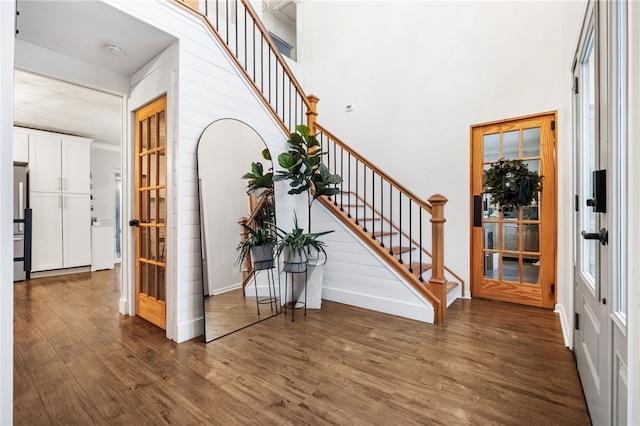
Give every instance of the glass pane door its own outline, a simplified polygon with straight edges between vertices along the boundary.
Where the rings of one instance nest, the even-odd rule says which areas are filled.
[[[501,281],[507,281],[518,284],[538,284],[540,267],[540,207],[539,196],[532,205],[509,211],[495,203],[490,194],[484,194],[482,224],[484,235],[483,243],[484,277]],[[514,130],[500,131],[483,135],[483,170],[489,169],[496,161],[518,159],[523,160],[530,170],[540,174],[541,152],[541,127],[532,127]]]
[[[136,314],[164,329],[166,328],[166,285],[165,281],[166,253],[165,247],[166,237],[166,98],[161,98],[136,112],[136,155],[137,159],[136,170],[136,215],[138,219],[136,273],[137,284],[136,305]]]
[[[472,236],[472,296],[481,297],[549,308],[554,308],[556,301],[555,289],[557,204],[555,171],[556,113],[552,112],[472,126],[472,193],[474,197]],[[519,160],[532,172],[536,172],[541,178],[541,189],[534,196],[531,204],[518,208],[500,205],[488,192],[485,172],[502,160]],[[503,182],[491,182],[494,187],[513,185],[513,180],[507,176]]]

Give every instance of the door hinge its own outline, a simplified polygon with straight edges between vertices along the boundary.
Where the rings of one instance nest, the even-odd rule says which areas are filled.
[[[579,313],[575,312],[574,315],[574,326],[575,330],[580,330],[579,321],[580,318]]]
[[[578,94],[579,92],[579,81],[578,77],[574,77],[574,83],[573,90],[574,94]]]
[[[577,213],[579,210],[579,195],[576,194],[575,197],[575,203],[574,208]]]
[[[550,287],[551,293],[551,294],[555,294],[555,283],[552,283]]]
[[[551,130],[554,131],[555,131],[555,120],[551,121]]]

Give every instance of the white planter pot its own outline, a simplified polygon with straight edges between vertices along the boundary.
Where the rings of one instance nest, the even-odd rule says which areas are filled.
[[[322,301],[322,293],[323,285],[324,267],[323,263],[318,265],[309,265],[307,273],[307,282],[306,291],[307,289],[306,301],[308,309],[320,309]],[[299,300],[304,301],[306,297],[303,290]]]
[[[283,251],[284,261],[284,272],[297,273],[305,272],[307,269],[307,257],[304,251],[305,250],[292,252],[288,247],[285,247]]]

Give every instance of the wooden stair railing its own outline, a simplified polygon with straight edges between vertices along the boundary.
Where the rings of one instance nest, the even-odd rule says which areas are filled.
[[[434,323],[443,324],[446,317],[447,292],[451,289],[451,283],[445,276],[445,270],[458,280],[464,291],[464,280],[444,266],[444,207],[448,200],[440,194],[433,195],[426,203],[404,186],[373,164],[318,123],[314,123],[321,149],[327,153],[324,163],[331,173],[339,173],[343,178],[343,182],[337,186],[341,191],[332,199],[320,198],[321,202],[357,234],[409,282],[434,306]],[[428,270],[431,274],[427,279],[423,276]],[[430,244],[433,249],[429,252],[426,247]],[[427,219],[431,222],[431,227],[426,224]]]
[[[264,224],[259,223],[265,216],[270,218],[271,221],[275,213],[273,209],[274,204],[273,195],[273,189],[264,191],[261,195],[258,202],[254,204],[253,200],[249,203],[252,207],[250,216],[240,218],[238,222],[241,228],[240,241],[242,243],[248,239],[249,233],[243,225],[248,226],[255,230]],[[251,258],[251,254],[248,255],[240,266],[242,273],[242,278],[243,296],[245,296],[245,288],[251,281],[255,272],[253,269],[253,264]]]
[[[253,88],[287,136],[295,131],[295,125],[311,120],[313,96],[306,96],[300,85],[273,41],[267,30],[248,0],[208,0],[204,1],[184,0],[174,0],[175,3],[200,16]]]
[[[410,237],[406,230],[402,230],[394,223],[390,223],[390,227],[383,231],[379,231],[371,232],[371,236],[374,240],[379,239],[384,237],[395,236],[401,233],[403,237],[408,240]],[[369,202],[365,202],[365,201],[360,194],[356,200],[356,194],[352,194],[353,198],[357,201],[352,204],[343,204],[342,208],[355,208],[364,206],[374,212],[378,217],[373,218],[377,221],[382,220],[382,214],[379,210],[374,208]],[[415,274],[421,268],[423,273],[431,269],[432,265],[431,263],[412,262],[411,268]],[[443,269],[458,281],[462,286],[462,290],[464,295],[464,281],[461,277],[448,267],[445,265]],[[428,258],[432,257],[431,253],[425,246],[421,246],[424,253]],[[420,246],[419,242],[414,239],[412,241],[412,246],[416,247]],[[322,139],[321,135],[318,139]]]
[[[367,189],[367,171],[379,181],[378,206],[374,203],[369,206],[371,230],[365,225],[369,220],[365,215],[359,216],[358,211],[362,206],[354,207],[343,203],[320,198],[322,203],[366,242],[385,258],[393,268],[410,282],[434,307],[434,322],[442,324],[446,317],[446,294],[452,283],[445,278],[445,270],[460,282],[464,295],[464,281],[444,265],[444,206],[448,200],[438,193],[425,202],[365,159],[317,123],[317,97],[305,94],[259,17],[248,0],[173,0],[180,6],[200,16],[259,97],[286,135],[295,132],[295,125],[306,122],[312,134],[318,134],[318,139],[326,141],[323,148],[333,149],[334,161],[331,169],[331,151],[326,164],[332,171],[346,178],[341,190],[351,195],[352,185],[357,199],[359,194],[365,194],[364,201],[365,207],[375,191],[375,181]],[[337,161],[337,151],[348,157],[346,175],[343,160]],[[392,240],[397,233],[399,240],[397,254],[393,249]],[[427,226],[422,226],[428,216],[431,223],[431,233],[426,232]],[[386,230],[376,228],[376,221],[389,224]],[[431,270],[431,277],[426,281],[422,274]],[[431,253],[425,248],[430,240],[432,247]],[[360,167],[365,171],[361,179],[358,174]],[[421,214],[415,215],[411,213],[413,209],[418,209]],[[413,251],[419,259],[414,262]],[[403,244],[409,244],[408,248],[403,248]],[[388,244],[383,243],[386,236]]]

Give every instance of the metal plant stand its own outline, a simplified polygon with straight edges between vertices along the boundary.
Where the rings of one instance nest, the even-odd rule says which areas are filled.
[[[254,272],[253,277],[256,300],[258,315],[260,315],[260,304],[269,304],[272,312],[275,311],[278,315],[281,311],[278,303],[280,299],[279,295],[280,289],[279,284],[277,291],[276,288],[273,270],[274,270],[274,265],[273,261],[264,265],[254,265]],[[265,271],[267,276],[269,296],[268,298],[259,299],[258,296],[256,275],[261,271]]]
[[[307,262],[302,263],[285,263],[284,272],[285,270],[285,301],[287,292],[289,277],[291,277],[291,301],[284,304],[285,307],[284,312],[286,317],[287,307],[291,308],[292,317],[292,321],[295,321],[295,310],[304,308],[304,316],[308,315],[307,314]],[[295,300],[294,289],[295,285],[294,278],[295,274],[304,274],[304,281],[303,285],[304,297],[304,302],[298,301]]]

